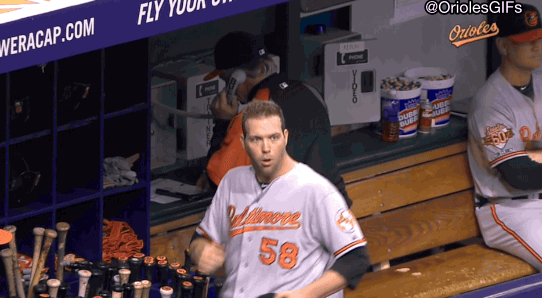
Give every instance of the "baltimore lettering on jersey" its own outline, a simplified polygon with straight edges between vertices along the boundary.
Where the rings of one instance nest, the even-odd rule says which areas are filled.
[[[298,220],[302,217],[300,212],[290,213],[292,212],[277,212],[263,211],[262,208],[255,208],[249,213],[249,207],[246,207],[242,213],[237,215],[235,214],[236,208],[232,204],[228,208],[228,212],[230,219],[230,238],[246,232],[270,230],[293,230],[301,228],[301,224]],[[259,226],[249,226],[257,224]]]

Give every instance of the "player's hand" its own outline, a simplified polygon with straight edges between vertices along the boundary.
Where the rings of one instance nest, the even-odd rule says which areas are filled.
[[[238,113],[239,101],[235,95],[232,96],[232,105],[229,105],[225,90],[221,90],[211,104],[211,111],[215,118],[223,119],[228,120],[232,120]]]
[[[542,163],[542,141],[538,140],[534,141],[531,140],[527,141],[526,146],[525,148],[530,159],[538,163]]]
[[[223,265],[225,260],[225,246],[214,242],[209,242],[211,243],[204,245],[201,255],[199,259],[198,270],[204,274],[211,275]]]

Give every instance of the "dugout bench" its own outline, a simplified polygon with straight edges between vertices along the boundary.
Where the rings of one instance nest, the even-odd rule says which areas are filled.
[[[345,298],[362,297],[449,297],[538,273],[533,267],[518,258],[484,246],[478,226],[474,209],[474,190],[467,157],[467,142],[457,144],[355,171],[343,175],[350,197],[354,202],[352,209],[368,242],[368,251],[373,268],[362,279],[356,290],[345,289]]]

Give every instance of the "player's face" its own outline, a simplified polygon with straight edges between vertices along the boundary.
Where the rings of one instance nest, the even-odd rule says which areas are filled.
[[[285,159],[287,139],[288,134],[286,129],[283,133],[281,126],[281,122],[279,116],[272,116],[268,117],[264,117],[248,119],[245,126],[247,135],[243,137],[243,142],[245,150],[251,161],[254,168],[259,179],[269,180],[259,182],[269,182],[276,178],[279,174],[282,166]]]
[[[539,39],[532,42],[520,43],[516,43],[512,41],[508,40],[509,47],[508,48],[508,58],[514,65],[520,69],[525,70],[532,70],[536,69],[540,67],[542,63],[542,39]]]

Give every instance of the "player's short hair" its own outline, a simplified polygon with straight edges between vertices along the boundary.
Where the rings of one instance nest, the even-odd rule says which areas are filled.
[[[274,102],[270,100],[255,100],[250,101],[243,110],[242,123],[242,127],[243,133],[246,137],[246,122],[250,119],[264,117],[279,116],[281,123],[281,129],[283,133],[286,128],[285,121],[281,107]]]

